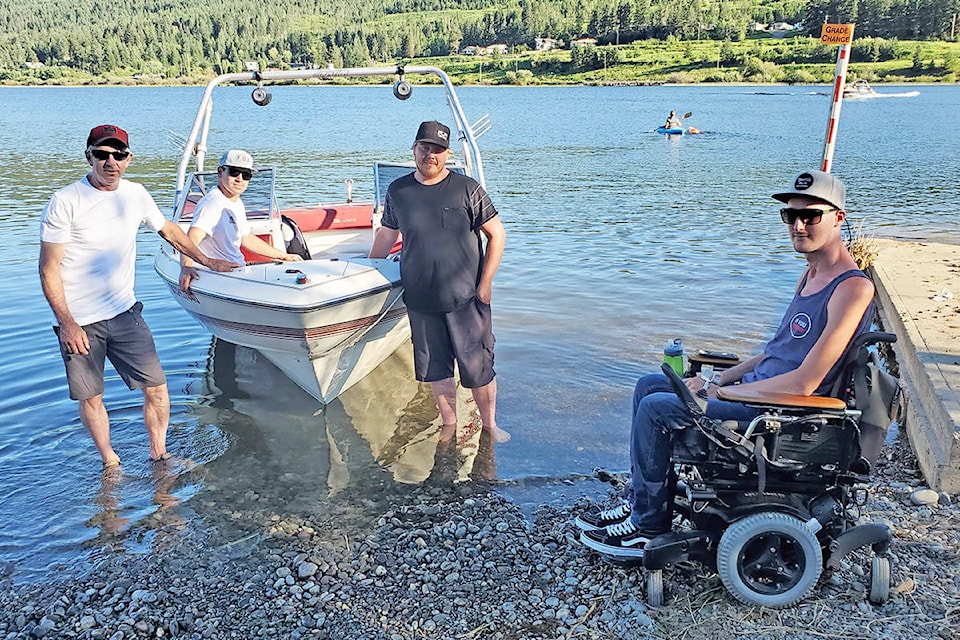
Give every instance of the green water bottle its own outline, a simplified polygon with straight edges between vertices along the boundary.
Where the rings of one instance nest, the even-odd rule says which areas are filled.
[[[663,361],[671,366],[678,376],[683,376],[684,368],[682,338],[676,338],[668,342],[664,350],[664,357]]]

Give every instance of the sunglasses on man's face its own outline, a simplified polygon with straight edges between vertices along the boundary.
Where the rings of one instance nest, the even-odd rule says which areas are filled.
[[[130,151],[111,151],[100,149],[91,149],[90,152],[97,160],[106,161],[111,156],[117,161],[125,161],[130,155]]]
[[[252,176],[252,171],[249,169],[240,168],[236,167],[228,166],[227,169],[230,177],[236,177],[240,176],[245,181],[251,180]]]
[[[787,224],[794,225],[798,219],[802,221],[805,226],[811,226],[820,224],[823,214],[828,213],[834,209],[825,210],[813,208],[805,208],[801,209],[789,208],[781,208],[780,213],[782,221]]]

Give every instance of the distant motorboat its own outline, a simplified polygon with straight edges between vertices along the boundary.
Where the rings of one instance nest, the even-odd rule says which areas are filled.
[[[843,99],[866,99],[904,97],[915,97],[921,93],[916,90],[907,92],[893,93],[878,93],[866,80],[858,79],[844,88],[843,95]]]
[[[878,94],[867,81],[862,79],[858,79],[844,88],[843,95],[844,98],[854,98],[874,96]]]

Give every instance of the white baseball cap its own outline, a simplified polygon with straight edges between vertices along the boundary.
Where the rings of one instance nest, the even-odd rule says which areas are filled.
[[[249,153],[243,150],[233,149],[224,153],[220,160],[219,167],[227,166],[240,168],[255,171],[253,158]]]

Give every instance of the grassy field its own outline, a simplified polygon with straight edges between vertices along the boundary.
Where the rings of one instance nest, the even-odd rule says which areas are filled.
[[[832,82],[836,64],[837,47],[822,47],[811,38],[787,40],[748,40],[738,43],[662,41],[648,41],[599,49],[609,51],[608,55],[600,54],[594,68],[572,68],[570,50],[547,52],[527,52],[502,56],[498,58],[459,56],[416,60],[425,63],[440,66],[459,82],[491,84],[554,84],[752,82],[826,83]],[[952,83],[960,80],[960,42],[914,42],[900,41],[889,45],[884,54],[892,59],[849,63],[848,77],[888,83],[937,82]]]
[[[731,83],[749,82],[770,83],[832,83],[838,47],[821,45],[813,38],[772,39],[766,38],[735,42],[660,40],[641,41],[626,45],[584,48],[575,54],[567,49],[545,52],[524,51],[502,55],[484,56],[457,55],[373,63],[389,65],[398,63],[439,66],[458,84],[574,84]],[[855,41],[848,76],[850,80],[860,78],[879,83],[953,83],[960,80],[960,42],[927,41],[923,42],[874,39]],[[16,85],[63,84],[201,84],[213,76],[199,71],[195,76],[174,78],[138,77],[132,73],[126,75],[94,76],[64,68],[52,67],[1,73],[0,83]]]

